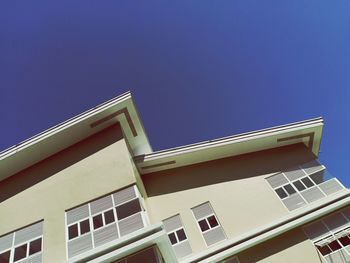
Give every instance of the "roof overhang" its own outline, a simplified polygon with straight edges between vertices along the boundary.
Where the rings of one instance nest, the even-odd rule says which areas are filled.
[[[300,143],[303,143],[318,157],[320,146],[323,127],[323,118],[317,118],[309,120],[290,124],[237,135],[203,142],[150,153],[134,157],[141,174],[146,174],[203,162],[244,154],[264,150]]]
[[[116,123],[120,123],[123,132],[134,155],[138,155],[151,152],[152,150],[137,111],[129,91],[81,114],[51,128],[8,149],[0,153],[0,181],[50,156],[90,136]]]

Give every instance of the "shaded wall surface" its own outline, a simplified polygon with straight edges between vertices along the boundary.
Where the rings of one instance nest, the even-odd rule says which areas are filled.
[[[228,238],[232,238],[284,216],[289,213],[267,182],[265,178],[275,173],[298,164],[302,164],[315,158],[304,145],[300,144],[233,157],[155,173],[143,175],[143,180],[148,196],[146,202],[151,221],[158,222],[179,213],[189,237],[190,243],[194,252],[204,251],[207,247],[192,213],[190,209],[209,200]]]
[[[315,248],[313,244],[305,235],[301,228],[297,228],[290,231],[286,233],[254,247],[243,252],[238,255],[239,259],[241,263],[253,263],[257,262],[262,263],[294,263],[298,262],[303,263],[320,263],[321,261],[320,257]]]
[[[0,183],[0,196],[1,200],[0,207],[0,235],[7,233],[37,221],[44,219],[43,262],[62,262],[66,260],[66,243],[65,210],[69,209],[128,185],[135,183],[134,171],[130,155],[119,125],[115,125],[74,145],[11,177]]]

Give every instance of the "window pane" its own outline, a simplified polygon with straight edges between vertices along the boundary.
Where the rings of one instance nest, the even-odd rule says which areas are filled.
[[[181,230],[177,230],[176,233],[179,241],[182,241],[187,239],[186,234],[185,235],[184,229],[179,229]]]
[[[212,228],[218,225],[218,223],[214,215],[211,216],[207,219],[211,227]]]
[[[29,250],[29,255],[31,255],[41,251],[41,245],[42,239],[40,238],[36,240],[35,240],[31,242],[30,241]]]
[[[330,254],[331,252],[330,248],[326,245],[324,246],[316,246],[320,253],[324,256]]]
[[[198,222],[198,223],[202,231],[203,232],[209,229],[209,227],[205,219],[202,220]]]
[[[115,221],[114,214],[113,210],[110,210],[104,213],[105,220],[105,224],[107,224],[111,223]]]
[[[69,235],[69,239],[71,239],[78,236],[78,225],[76,224],[69,226],[68,231]]]
[[[103,214],[99,214],[99,215],[93,217],[93,223],[94,229],[97,229],[103,226],[102,215]]]
[[[310,175],[311,179],[317,184],[319,184],[325,181],[324,176],[325,178],[325,172],[323,171],[319,172],[318,172],[314,174]]]
[[[344,236],[342,237],[339,239],[338,239],[341,243],[344,247],[345,246],[350,245],[350,238],[348,236]]]
[[[285,186],[284,187],[284,188],[288,193],[290,195],[294,194],[296,192],[294,188],[289,184]]]
[[[120,206],[117,206],[116,209],[118,220],[120,220],[127,217],[132,215],[141,211],[141,207],[138,199],[135,199],[131,201]]]
[[[302,179],[301,179],[304,184],[309,188],[313,186],[314,184],[311,180],[311,179],[307,177]]]
[[[304,190],[305,189],[307,188],[299,181],[295,181],[294,183],[293,181],[294,186],[300,191]]]
[[[17,261],[26,257],[27,245],[28,244],[23,244],[25,245],[20,246],[16,248],[15,247],[14,261]]]
[[[87,219],[81,222],[80,223],[80,233],[81,235],[85,233],[90,232],[90,230],[89,219]]]
[[[168,235],[171,242],[171,244],[176,244],[177,242],[176,238],[175,233],[171,233]]]
[[[10,261],[10,251],[7,251],[0,254],[0,263],[9,263]]]
[[[337,240],[336,240],[332,241],[332,242],[328,244],[332,251],[335,251],[341,249],[341,245],[339,244]]]
[[[275,191],[281,199],[282,199],[288,196],[287,194],[283,188],[277,188],[279,189],[275,189]]]

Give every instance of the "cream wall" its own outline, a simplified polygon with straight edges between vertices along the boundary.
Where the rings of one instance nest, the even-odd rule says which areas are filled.
[[[228,238],[234,237],[286,215],[288,211],[281,202],[265,180],[267,176],[294,165],[308,161],[313,157],[303,145],[291,146],[214,161],[171,170],[144,175],[143,179],[148,196],[146,202],[151,222],[155,223],[179,213],[182,219],[194,252],[198,252],[207,248],[193,215],[191,211],[193,207],[209,200]]]
[[[264,243],[256,246],[241,253],[237,255],[241,263],[253,263],[257,262],[262,263],[308,263],[320,263],[321,261],[320,257],[311,241],[307,239],[301,228],[298,228],[290,231],[282,235]]]
[[[135,182],[133,167],[126,143],[122,136],[119,126],[115,125],[63,151],[16,175],[5,181],[0,183],[0,236],[44,218],[44,249],[43,254],[44,262],[66,262],[65,217],[65,210],[106,194]]]

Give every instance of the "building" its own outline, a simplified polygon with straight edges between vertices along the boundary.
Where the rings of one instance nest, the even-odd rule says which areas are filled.
[[[219,139],[153,152],[130,94],[126,93],[29,139],[2,152],[0,158],[0,262],[92,262],[170,262],[239,262],[243,263],[258,262],[304,262],[308,263],[325,262],[350,262],[350,200],[349,191],[335,178],[331,178],[325,168],[317,159],[322,136],[323,120],[319,118]]]

